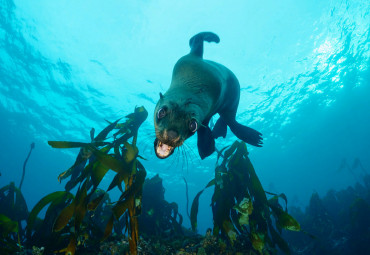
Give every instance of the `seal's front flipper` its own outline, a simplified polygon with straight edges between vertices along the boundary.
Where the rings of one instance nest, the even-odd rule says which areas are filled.
[[[263,142],[262,141],[262,134],[259,132],[253,129],[243,125],[234,120],[227,124],[230,128],[233,133],[240,139],[249,144],[253,145],[257,147],[262,147]]]
[[[225,121],[224,121],[222,117],[220,117],[217,121],[213,129],[212,130],[212,134],[214,139],[221,137],[225,138],[227,133],[227,125]]]
[[[212,135],[212,132],[208,126],[206,127],[201,126],[197,131],[198,138],[197,143],[199,155],[200,155],[201,159],[203,159],[207,157],[212,154],[215,150],[215,142]]]

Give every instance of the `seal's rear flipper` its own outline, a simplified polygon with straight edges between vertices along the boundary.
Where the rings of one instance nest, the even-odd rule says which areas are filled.
[[[214,139],[221,137],[225,138],[227,133],[227,125],[225,121],[224,121],[221,116],[217,121],[213,129],[212,130],[212,134]]]
[[[190,39],[189,44],[191,48],[191,50],[190,54],[192,54],[198,57],[202,58],[203,56],[203,41],[220,43],[220,38],[215,33],[209,32],[202,32],[195,35]]]
[[[262,135],[261,133],[253,129],[243,125],[234,120],[233,122],[227,123],[233,133],[240,139],[249,144],[253,145],[257,147],[262,147],[263,142],[262,141],[263,138],[261,137]]]
[[[202,159],[206,158],[207,157],[212,154],[215,150],[215,142],[212,135],[212,132],[209,127],[205,127],[201,126],[197,131],[198,139],[197,138],[198,151],[201,158]]]

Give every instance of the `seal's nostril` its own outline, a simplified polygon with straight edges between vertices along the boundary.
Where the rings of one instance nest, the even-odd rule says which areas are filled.
[[[169,139],[173,140],[173,139],[177,138],[178,134],[176,131],[171,130],[170,129],[167,133]]]

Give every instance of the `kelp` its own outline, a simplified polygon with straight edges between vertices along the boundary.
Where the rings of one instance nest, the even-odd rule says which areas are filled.
[[[6,251],[10,253],[17,251],[21,248],[23,243],[25,239],[25,233],[22,227],[22,222],[27,220],[28,214],[29,214],[26,202],[20,189],[14,186],[16,185],[12,182],[5,186],[0,189],[0,215],[2,215],[0,221],[0,236],[2,236],[0,243],[4,243],[4,247],[8,247]]]
[[[65,191],[57,191],[47,195],[41,199],[34,207],[31,211],[28,218],[27,222],[26,233],[26,246],[30,247],[34,246],[41,247],[45,247],[45,252],[50,253],[55,249],[62,248],[69,241],[65,235],[67,235],[69,231],[67,229],[61,233],[55,233],[53,230],[53,225],[58,215],[63,209],[66,206],[74,199],[74,195],[72,193]],[[39,218],[44,214],[43,219]]]
[[[33,149],[35,148],[35,143],[33,143],[35,142],[31,143],[30,148],[30,150],[27,157],[26,158],[23,165],[23,170],[21,179],[19,187],[19,189],[20,191],[24,180],[26,168],[27,163],[29,159]]]
[[[127,224],[130,236],[129,241],[131,254],[137,254],[138,230],[138,222],[137,217],[141,211],[141,207],[142,191],[146,173],[144,168],[137,158],[140,157],[136,145],[138,130],[140,126],[147,117],[148,114],[144,107],[137,107],[133,113],[126,116],[126,122],[120,123],[121,118],[111,123],[105,128],[94,138],[95,129],[90,130],[91,143],[62,141],[49,141],[48,144],[54,148],[81,148],[74,164],[66,171],[59,175],[58,180],[61,181],[71,176],[71,178],[66,185],[66,194],[72,194],[68,192],[78,185],[76,195],[68,201],[64,200],[65,204],[59,211],[53,222],[53,233],[69,232],[69,242],[66,248],[53,251],[60,253],[74,254],[78,246],[78,241],[81,236],[85,236],[87,230],[84,226],[85,222],[91,222],[91,219],[87,219],[86,215],[93,219],[95,214],[99,214],[98,208],[106,199],[108,192],[116,186],[123,192],[118,201],[105,206],[111,210],[111,215],[109,218],[104,211],[104,218],[107,218],[105,230],[101,234],[100,240],[103,240],[109,236],[114,226],[114,221],[120,221],[121,215],[127,215]],[[117,173],[108,188],[105,192],[97,188],[109,169]],[[40,207],[46,203],[50,197],[46,197],[38,207],[34,208],[30,224],[32,229],[32,222],[35,218]],[[107,137],[112,131],[118,129],[111,137]],[[66,226],[70,227],[71,231],[66,231]],[[122,187],[122,182],[124,185],[124,190]]]
[[[285,253],[289,255],[290,251],[288,245],[281,235],[283,229],[295,231],[300,231],[300,225],[279,203],[279,198],[285,201],[287,206],[287,197],[283,194],[275,195],[268,199],[251,162],[248,157],[248,151],[245,143],[236,141],[229,147],[223,148],[219,153],[215,170],[215,177],[205,188],[215,185],[211,204],[214,224],[213,235],[225,237],[232,246],[237,239],[248,239],[255,251],[261,254],[273,252],[274,247],[277,246]],[[191,210],[191,221],[192,229],[195,230],[197,225],[197,216],[200,196],[204,190],[203,188],[194,198]],[[218,162],[222,157],[222,162]]]
[[[289,211],[301,224],[301,228],[307,231],[304,235],[295,235],[288,231],[284,237],[288,240],[292,250],[292,253],[305,255],[314,254],[370,254],[370,246],[367,244],[370,239],[370,184],[369,186],[370,175],[364,175],[358,182],[341,189],[329,189],[326,194],[319,194],[315,192],[311,195],[308,205],[304,207],[290,206]]]
[[[204,189],[198,192],[194,199],[191,207],[190,218],[192,229],[194,231],[196,231],[197,225],[197,217],[199,205],[199,200],[200,196],[204,191],[207,188],[215,184],[215,178],[208,183]]]
[[[164,198],[165,191],[162,183],[162,179],[157,175],[145,181],[143,189],[142,212],[139,218],[139,229],[141,234],[151,237],[160,238],[168,238],[182,235],[183,233],[181,225],[182,225],[183,216],[178,211],[178,205],[175,203],[169,203]]]
[[[13,232],[18,232],[18,222],[12,220],[8,217],[2,214],[0,214],[0,232],[3,237],[7,236],[8,235]]]
[[[1,254],[8,254],[13,253],[19,249],[15,240],[11,238],[11,234],[14,233],[18,233],[18,228],[19,226],[17,221],[14,221],[5,215],[4,214],[0,214],[0,250]]]
[[[13,182],[5,186],[0,189],[0,236],[2,236],[0,242],[1,246],[0,251],[6,253],[11,253],[22,249],[22,245],[25,239],[25,232],[22,226],[22,222],[27,220],[28,214],[29,214],[26,202],[21,192],[21,188],[24,180],[26,170],[26,166],[29,159],[31,155],[32,151],[35,147],[35,143],[31,143],[29,152],[24,162],[22,175],[19,187],[17,188]]]

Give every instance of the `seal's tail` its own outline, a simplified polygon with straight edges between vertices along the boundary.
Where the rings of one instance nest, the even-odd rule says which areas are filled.
[[[209,32],[202,32],[195,35],[190,39],[189,44],[191,48],[190,54],[192,54],[198,57],[202,58],[203,56],[203,41],[220,43],[220,38],[215,33]]]

